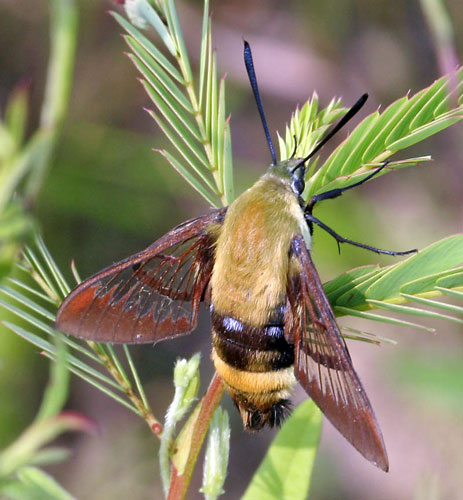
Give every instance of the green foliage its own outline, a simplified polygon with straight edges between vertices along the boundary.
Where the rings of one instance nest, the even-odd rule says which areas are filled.
[[[190,185],[212,205],[228,204],[234,199],[233,186],[230,130],[225,107],[225,80],[217,77],[217,59],[212,47],[208,0],[204,2],[199,75],[195,81],[173,0],[158,1],[153,8],[146,0],[135,0],[129,3],[132,23],[114,13],[115,18],[125,31],[131,59],[142,76],[142,83],[155,108],[148,111],[171,143],[172,150],[158,150]],[[54,481],[30,465],[63,458],[62,451],[40,447],[72,423],[55,419],[66,397],[68,369],[141,417],[157,435],[162,427],[152,413],[128,347],[123,347],[123,356],[118,355],[113,346],[91,342],[83,343],[66,337],[56,342],[54,326],[56,308],[70,289],[43,243],[38,239],[32,248],[26,248],[18,279],[8,278],[0,287],[0,304],[17,318],[5,323],[12,331],[38,347],[44,354],[57,362],[34,428],[0,456],[0,471],[5,479],[0,487],[13,498],[28,497],[32,491],[47,491],[59,498],[69,498]],[[437,242],[402,262],[387,267],[369,266],[350,270],[324,286],[337,315],[348,314],[404,326],[425,327],[405,320],[370,313],[370,309],[389,309],[396,313],[431,317],[461,323],[462,307],[434,300],[445,296],[463,298],[462,268],[463,236],[456,235]],[[461,69],[458,87],[449,95],[449,79],[445,77],[413,96],[400,98],[382,112],[376,111],[367,117],[319,168],[315,158],[308,170],[306,197],[360,180],[391,155],[440,131],[463,119]],[[0,126],[0,176],[0,230],[14,246],[29,231],[30,223],[19,208],[11,203],[12,195],[31,172],[33,165],[39,165],[27,181],[27,194],[33,197],[40,185],[56,140],[56,131],[63,118],[69,88],[71,37],[76,20],[71,16],[62,21],[67,37],[57,29],[53,31],[56,52],[56,65],[51,65],[49,74],[55,83],[48,91],[42,121],[52,128],[41,129],[24,145],[24,134],[27,110],[23,93],[14,97]],[[321,415],[312,402],[307,401],[296,410],[278,435],[245,494],[245,498],[306,498],[320,431]],[[306,156],[320,140],[331,124],[346,112],[338,98],[321,110],[315,93],[313,98],[295,112],[283,138],[279,138],[282,159],[290,157],[297,141],[296,156]],[[192,455],[191,450],[200,446],[193,435],[200,411],[199,405],[175,442],[175,449],[182,451],[173,460],[181,475]],[[180,417],[173,419],[171,411],[164,435],[164,471],[169,475],[174,427]],[[431,159],[427,156],[391,161],[381,174]],[[383,339],[345,328],[345,336],[377,343]],[[162,39],[160,48],[137,28],[152,26]],[[53,2],[57,15],[67,13],[72,1]],[[6,249],[7,265],[0,259],[0,278],[9,270],[11,250]],[[217,478],[224,475],[223,466],[219,469],[212,495],[218,496],[222,490]],[[430,307],[438,311],[406,306],[405,302]],[[194,381],[194,389],[187,399],[190,404],[198,386]],[[460,104],[452,108],[450,104],[455,95]],[[211,455],[206,469],[211,478]],[[229,440],[223,429],[223,444]],[[44,427],[52,422],[54,430]]]
[[[31,219],[25,214],[20,206],[16,202],[12,202],[2,211],[0,211],[0,281],[9,274],[21,243],[31,234],[33,223]]]
[[[367,266],[349,271],[325,285],[326,292],[336,310],[344,314],[359,315],[378,321],[391,321],[391,318],[360,311],[364,307],[373,308],[388,304],[398,306],[397,302],[425,299],[429,296],[456,293],[463,289],[461,269],[454,267],[461,262],[463,236],[457,235],[443,240],[402,262],[383,268],[376,266]],[[54,308],[68,292],[69,288],[56,265],[41,241],[37,239],[35,251],[27,250],[21,270],[35,279],[37,286],[32,288],[27,284],[28,279],[11,279],[0,287],[0,293],[6,300],[0,300],[0,304],[30,326],[24,328],[17,323],[7,322],[7,326],[16,333],[39,347],[45,354],[53,359],[57,356],[56,345],[42,337],[43,332],[50,336],[56,335],[53,328],[55,317],[53,312],[49,312],[50,306]],[[112,346],[95,343],[83,344],[65,336],[63,341],[71,351],[65,355],[70,370],[146,420],[151,428],[155,422],[127,346],[124,347],[125,362],[129,367],[138,393],[138,397],[121,360],[117,356]],[[170,424],[165,427],[173,430],[164,434],[165,450],[168,458],[175,425],[185,412],[175,419],[171,410],[168,414]],[[356,332],[345,336],[377,343],[380,339],[372,335]],[[461,307],[433,301],[433,307],[450,308],[454,314],[461,312]],[[345,304],[345,297],[358,297],[355,310],[338,304]],[[95,362],[109,372],[109,376],[91,366]],[[421,316],[429,316],[429,310],[415,309],[415,313]],[[397,324],[404,326],[414,326],[409,322],[392,318]],[[440,313],[433,313],[436,317],[447,321],[450,317]],[[63,368],[58,365],[55,369],[61,372]],[[181,448],[182,439],[176,448]],[[181,458],[175,457],[178,465]],[[185,452],[188,456],[189,444]],[[64,398],[62,393],[58,400]],[[43,410],[46,415],[50,412]]]
[[[320,110],[318,96],[315,92],[310,99],[301,108],[297,107],[291,117],[290,123],[286,127],[284,138],[278,134],[278,138],[280,151],[281,160],[285,160],[290,158],[294,151],[296,157],[305,157],[310,154],[317,144],[322,138],[329,127],[333,123],[349,110],[343,107],[340,98],[333,98],[326,107]],[[310,171],[314,171],[314,161],[311,166]],[[311,177],[308,173],[307,177]]]
[[[93,430],[93,424],[87,419],[75,413],[61,411],[66,401],[69,382],[65,345],[60,334],[55,334],[56,348],[56,362],[51,365],[49,382],[46,388],[42,404],[34,421],[10,446],[0,452],[0,496],[13,499],[35,498],[42,499],[54,498],[65,500],[74,498],[51,477],[36,466],[57,463],[69,457],[66,449],[51,447],[43,448],[62,433],[70,431],[89,431]]]
[[[193,78],[173,4],[171,0],[158,9],[166,17],[168,31],[177,48],[175,56],[179,72],[145,36],[119,16],[114,16],[128,33],[126,40],[131,50],[130,57],[143,76],[143,86],[157,109],[149,112],[174,146],[174,153],[162,150],[162,154],[181,175],[210,203],[216,206],[216,196],[226,205],[233,199],[231,176],[230,139],[228,124],[225,119],[224,80],[218,85],[216,55],[212,52],[210,23],[207,0],[204,9],[198,92],[194,91]],[[305,197],[363,179],[372,167],[379,165],[393,154],[463,119],[463,107],[450,108],[451,97],[447,93],[448,79],[444,77],[411,98],[405,97],[392,104],[382,113],[378,111],[368,116],[317,170],[317,160],[312,162],[307,174],[308,180]],[[327,285],[336,313],[362,315],[377,321],[392,321],[403,326],[420,326],[403,320],[365,312],[367,308],[401,307],[398,311],[427,316],[430,312],[415,308],[404,309],[403,302],[419,302],[430,291],[434,296],[458,291],[454,285],[445,290],[436,282],[443,277],[454,276],[453,268],[461,263],[461,259],[453,258],[462,246],[459,238],[443,241],[398,264],[384,268],[370,268],[350,271]],[[294,114],[283,139],[279,137],[281,159],[289,158],[297,142],[296,156],[307,156],[331,124],[347,111],[338,100],[332,100],[325,109],[319,110],[318,99],[314,93],[313,98]],[[266,487],[272,485],[271,491],[278,498],[284,497],[288,487],[305,499],[309,485],[310,472],[304,474],[299,479],[293,478],[285,466],[293,455],[292,449],[288,458],[277,446],[269,451],[269,457],[256,475],[247,493],[249,498],[273,498]],[[392,161],[382,173],[431,160],[427,155],[415,158]],[[373,335],[350,330],[345,332],[345,336],[377,343],[381,340]],[[290,432],[297,427],[292,420],[279,435],[282,443],[291,442]],[[307,432],[307,420],[301,419],[304,431],[295,432],[296,439]],[[303,452],[301,460],[310,471],[312,463]],[[277,456],[287,457],[280,468],[273,463]],[[439,312],[432,315],[441,319],[459,320]],[[312,442],[309,448],[313,460],[316,447]],[[165,34],[152,24],[165,43]],[[289,470],[306,470],[297,465]],[[314,429],[319,429],[319,423],[314,419]],[[461,83],[454,93],[461,94]],[[352,292],[357,302],[351,302]],[[401,272],[404,279],[396,279]],[[435,281],[430,276],[437,274]]]
[[[429,299],[433,297],[457,296],[463,292],[463,235],[454,235],[434,243],[403,261],[390,266],[367,266],[348,271],[325,285],[325,290],[337,316],[351,315],[373,320],[420,328],[425,327],[399,319],[382,316],[363,311],[376,308],[383,309],[399,313],[424,317],[431,317],[463,324],[463,320],[457,316],[463,315],[463,308]],[[453,316],[420,308],[404,306],[407,301],[417,305],[422,305],[457,314]]]
[[[31,205],[35,201],[48,168],[66,113],[72,80],[77,29],[77,10],[73,0],[54,0],[50,2],[51,26],[51,37],[50,54],[44,100],[42,105],[39,128],[25,141],[27,123],[29,112],[28,106],[29,90],[27,85],[19,85],[12,94],[6,107],[4,119],[0,121],[0,281],[9,271],[20,246],[32,232],[33,223],[31,218],[17,201],[13,199],[15,195],[23,194]]]
[[[379,165],[394,154],[423,140],[463,120],[463,68],[457,72],[458,86],[451,91],[452,77],[443,77],[411,97],[406,96],[389,105],[382,113],[378,110],[366,117],[334,151],[315,172],[316,159],[308,169],[307,176],[308,188],[305,192],[305,199],[329,189],[340,188],[361,180],[368,175],[370,169]],[[295,137],[297,142],[296,156],[303,157],[308,155],[332,123],[348,110],[341,106],[340,100],[333,99],[325,109],[319,111],[318,96],[315,94],[302,108],[295,111],[285,133],[285,140],[279,137],[281,155],[282,159],[289,158],[293,151]],[[429,156],[399,160],[392,160],[379,176],[393,170],[414,165],[420,162],[431,160]],[[457,107],[450,107],[453,100],[459,101]]]
[[[55,481],[53,477],[36,467],[24,466],[18,472],[18,480],[5,482],[1,488],[2,493],[7,498],[13,500],[22,500],[26,499],[35,500],[75,500],[75,498]]]
[[[263,461],[259,467],[244,495],[242,500],[253,500],[257,499],[276,500],[289,499],[293,500],[306,499],[309,491],[312,471],[320,436],[322,417],[321,412],[311,400],[306,400],[293,411],[290,418],[286,421],[271,445]]]
[[[174,435],[175,428],[178,423],[185,415],[189,410],[196,397],[199,386],[199,369],[200,355],[198,352],[188,361],[184,359],[177,360],[174,370],[174,382],[175,392],[173,400],[166,413],[164,429],[162,433],[161,442],[159,453],[161,476],[164,492],[167,497],[169,490],[169,486],[171,479],[171,454],[173,449]],[[178,472],[182,474],[183,470]]]
[[[213,206],[230,203],[233,199],[233,186],[230,131],[225,109],[225,81],[223,77],[218,83],[217,74],[216,53],[212,50],[211,31],[211,22],[208,9],[208,1],[205,2],[202,31],[199,84],[195,86],[188,55],[184,42],[174,2],[170,1],[163,2],[158,12],[144,0],[136,0],[141,7],[138,13],[147,23],[153,26],[175,59],[178,69],[163,55],[161,51],[134,26],[129,23],[117,13],[113,13],[115,18],[127,32],[125,39],[131,51],[129,57],[141,73],[143,86],[157,109],[148,111],[174,147],[174,153],[164,150],[158,150],[192,187],[197,191]],[[157,22],[160,14],[166,20],[167,26]]]
[[[49,358],[56,359],[57,350],[53,340],[56,334],[54,327],[57,307],[68,293],[70,289],[42,241],[37,239],[35,243],[35,251],[26,248],[24,255],[24,263],[17,267],[24,273],[23,278],[9,278],[0,288],[0,306],[17,316],[21,321],[15,322],[5,321],[4,324],[18,335],[35,345]],[[150,426],[156,424],[134,366],[129,350],[124,348],[124,363],[119,359],[112,346],[91,342],[84,344],[67,337],[62,338],[69,351],[66,355],[67,367],[72,372],[145,419]],[[94,368],[95,363],[109,372],[109,376]],[[32,277],[36,283],[35,287],[30,287],[28,277]],[[127,365],[132,375],[132,383],[123,364]],[[47,340],[44,335],[50,337],[51,341]],[[27,326],[21,326],[24,321]]]
[[[229,457],[230,435],[230,430],[228,413],[219,407],[215,412],[210,426],[205,458],[204,462],[203,483],[200,491],[205,494],[205,500],[214,500],[224,493],[223,487],[226,477]]]

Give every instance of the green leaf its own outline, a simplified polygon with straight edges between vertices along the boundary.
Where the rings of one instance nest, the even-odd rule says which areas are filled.
[[[14,263],[17,258],[18,251],[22,243],[32,234],[33,226],[33,221],[22,209],[17,203],[10,203],[3,211],[0,207],[0,282],[9,274]]]
[[[160,66],[170,74],[170,76],[182,84],[184,81],[181,75],[178,71],[154,44],[137,29],[116,12],[109,12],[115,19],[127,32],[130,35],[155,59]]]
[[[38,304],[36,300],[32,300],[25,296],[21,293],[14,290],[6,286],[2,286],[0,289],[0,293],[6,295],[9,299],[13,299],[15,302],[19,302],[23,307],[27,309],[41,317],[49,320],[50,321],[54,321],[55,315],[45,308]],[[12,310],[13,312],[17,313],[21,312],[17,309]],[[23,319],[27,320],[31,317],[24,316]],[[6,308],[8,304],[4,304]]]
[[[135,365],[132,358],[128,345],[124,344],[122,347],[128,364],[129,366],[139,394],[145,407],[148,408],[150,407],[145,392]]]
[[[143,84],[149,96],[170,126],[179,136],[203,164],[208,167],[209,163],[205,157],[199,146],[201,139],[195,125],[189,120],[185,114],[180,112],[175,106],[166,93],[164,93],[161,87],[157,88],[151,85],[148,81],[144,81]]]
[[[297,108],[292,115],[289,125],[286,126],[284,139],[278,134],[281,161],[290,158],[294,151],[296,139],[297,145],[295,153],[296,157],[305,157],[313,150],[315,146],[321,139],[329,126],[338,118],[347,112],[347,109],[341,107],[341,103],[339,99],[333,99],[326,108],[319,111],[318,95],[314,93],[311,98],[304,104],[302,108]],[[308,173],[305,177],[309,177]]]
[[[126,35],[125,40],[134,53],[129,55],[129,57],[139,71],[161,94],[166,95],[161,89],[165,89],[176,101],[169,101],[172,108],[176,111],[175,107],[175,103],[180,104],[188,113],[193,114],[193,109],[191,104],[175,83],[161,66],[158,61],[153,58],[134,38]]]
[[[203,165],[196,158],[191,155],[191,148],[195,146],[194,142],[188,145],[190,151],[187,151],[186,142],[179,137],[176,132],[172,131],[164,121],[153,111],[149,109],[149,114],[151,115],[158,125],[186,162],[191,168],[182,165],[182,163],[171,154],[168,153],[171,158],[180,166],[179,168],[170,161],[171,165],[189,182],[192,183],[191,179],[195,179],[197,184],[193,186],[204,196],[205,196],[201,191],[208,192],[212,191],[215,195],[217,189],[210,178],[209,171],[205,169]],[[155,150],[163,154],[163,150]],[[198,150],[198,155],[202,154],[200,150]]]
[[[219,192],[223,194],[224,190],[224,168],[225,128],[225,79],[221,78],[219,86],[218,102],[216,131],[216,137],[213,143],[214,147],[213,152],[215,160],[215,164],[219,172],[219,179],[218,188]]]
[[[348,339],[357,340],[374,344],[379,346],[382,343],[386,343],[394,345],[397,345],[398,342],[392,339],[384,337],[368,332],[344,326],[341,327],[341,331],[343,338]]]
[[[374,283],[382,276],[387,273],[392,266],[384,267],[377,270],[360,278],[350,286],[347,283],[337,296],[334,304],[338,306],[362,308],[366,307],[365,297],[366,291],[370,285]]]
[[[167,122],[160,119],[158,115],[152,110],[148,111],[166,136],[173,144],[185,159],[202,178],[209,188],[216,189],[208,177],[209,175],[208,169],[209,163],[203,152],[202,148],[195,137],[191,135],[178,119],[162,104],[159,106],[160,101],[157,94],[147,81],[143,83],[150,97],[167,120]],[[190,159],[192,152],[194,156]],[[190,150],[186,151],[185,146]]]
[[[390,149],[394,151],[398,151],[404,149],[424,140],[449,127],[462,120],[462,117],[450,117],[448,118],[443,118],[436,120],[417,129],[412,133],[394,142],[389,145]]]
[[[130,2],[126,2],[126,10],[130,9],[130,5],[136,4],[138,8],[138,13],[155,29],[169,51],[174,56],[176,55],[177,51],[175,44],[169,31],[156,11],[147,0],[133,0]]]
[[[30,463],[34,458],[39,449],[63,433],[70,431],[94,431],[95,427],[93,422],[79,414],[67,412],[44,420],[36,421],[32,424],[12,443],[0,453],[0,478],[5,478],[16,472],[20,468]]]
[[[11,311],[19,317],[40,329],[50,335],[54,335],[55,331],[53,326],[55,321],[55,315],[40,306],[36,301],[32,301],[22,294],[6,286],[0,286],[0,292],[6,295],[7,297],[12,298],[20,304],[21,308],[13,307],[10,301],[6,302],[2,302],[3,307]],[[94,361],[101,364],[103,362],[97,357],[95,353],[69,337],[65,336],[63,340],[69,347],[79,352],[84,354]],[[10,280],[18,287],[24,287],[29,293],[33,293],[43,301],[44,297],[38,294],[37,291],[26,286],[17,280]],[[37,322],[37,318],[32,315],[28,314],[27,310],[42,316],[50,321],[50,326],[41,321]],[[51,302],[55,305],[54,301]]]
[[[254,500],[258,499],[273,500],[289,499],[294,500],[305,500],[308,494],[313,466],[319,440],[322,420],[321,412],[311,400],[306,400],[293,411],[291,417],[287,420],[274,440],[241,500]]]
[[[31,465],[41,466],[57,464],[69,459],[72,454],[70,450],[66,448],[58,447],[54,446],[51,446],[38,450],[30,462]]]
[[[380,155],[384,153],[384,146],[386,141],[386,137],[389,135],[390,131],[401,118],[401,110],[407,105],[408,101],[407,97],[403,97],[390,105],[380,114],[377,122],[376,129],[380,130],[380,133],[375,136],[365,150],[363,158],[363,161],[367,162],[371,162]]]
[[[38,290],[31,287],[19,280],[8,276],[8,281],[16,288],[26,292],[27,296],[31,295],[40,300],[51,304],[55,305],[55,301],[51,298]],[[0,289],[3,291],[8,289],[7,287]],[[18,269],[22,269],[19,267],[18,265]]]
[[[350,148],[339,148],[336,155],[333,154],[333,161],[340,165],[337,175],[347,175],[352,173],[352,165],[358,165],[362,164],[363,155],[366,149],[370,144],[371,140],[377,135],[377,124],[379,116],[379,112],[374,112],[365,118],[354,130],[349,136]]]
[[[203,110],[203,104],[205,84],[207,80],[206,71],[208,60],[209,47],[211,46],[211,23],[209,13],[209,0],[204,0],[203,14],[202,31],[201,40],[200,61],[199,84],[199,88],[198,92],[199,98],[199,109]]]
[[[72,372],[75,369],[79,370],[79,374],[82,378],[86,377],[86,380],[92,379],[93,386],[98,384],[97,380],[100,380],[109,385],[119,390],[122,390],[120,386],[113,380],[84,362],[70,354],[67,354],[67,361],[69,364],[69,368]],[[54,360],[55,353],[53,344],[52,344],[41,337],[19,326],[9,322],[4,322],[3,324],[12,331],[34,345],[38,347],[48,354]],[[97,386],[100,388],[101,384]]]
[[[393,103],[382,113],[376,111],[365,118],[354,130],[335,150],[320,168],[308,181],[310,188],[307,193],[307,197],[322,192],[329,183],[331,188],[347,186],[351,181],[348,176],[366,172],[369,166],[379,164],[396,152],[420,141],[446,128],[463,119],[463,106],[458,106],[450,109],[450,101],[447,88],[449,77],[443,77],[430,86],[410,98],[404,97]],[[463,72],[461,68],[458,73],[461,79]],[[461,93],[461,83],[457,92]],[[344,176],[344,181],[339,180]],[[381,173],[385,174],[387,170]]]
[[[421,294],[432,291],[442,278],[456,273],[457,272],[453,269],[445,271],[434,274],[427,275],[421,278],[407,282],[406,284],[400,287],[400,293],[405,294],[414,295]]]
[[[404,302],[404,298],[399,294],[409,286],[414,295],[428,292],[430,283],[435,279],[435,274],[445,273],[450,271],[461,263],[463,259],[463,235],[454,235],[432,244],[409,258],[394,265],[382,268],[369,275],[365,273],[365,279],[360,278],[358,282],[351,285],[345,283],[341,294],[330,291],[330,295],[333,299],[333,305],[359,309],[364,309],[369,307],[365,299],[382,300]],[[432,295],[439,295],[439,291],[433,290]]]
[[[39,165],[46,163],[54,144],[54,135],[52,131],[47,129],[39,129],[29,140],[14,160],[9,166],[6,176],[0,178],[0,211],[11,202],[13,194],[22,180],[28,175]]]
[[[399,319],[386,316],[379,315],[374,313],[362,311],[356,309],[339,306],[335,306],[334,309],[336,316],[348,315],[374,321],[406,327],[410,327],[423,330],[430,332],[435,332],[435,329],[426,327],[422,325],[415,323]]]
[[[35,236],[35,244],[38,250],[39,255],[44,263],[47,275],[49,273],[53,281],[56,282],[60,294],[59,297],[62,301],[70,293],[71,289],[64,278],[63,274],[62,274],[40,236],[37,233]],[[25,251],[29,257],[33,253],[30,248],[26,248]]]
[[[58,414],[63,408],[66,402],[68,396],[70,375],[67,364],[66,353],[66,345],[63,340],[61,334],[56,333],[54,337],[55,343],[56,361],[50,365],[50,377],[43,398],[41,405],[36,417],[37,421],[51,417]]]
[[[422,250],[395,266],[368,288],[366,292],[366,297],[370,299],[381,300],[391,299],[400,296],[401,287],[410,281],[415,280],[423,276],[425,270],[426,275],[443,272],[462,264],[463,260],[463,234],[448,237],[433,244]]]
[[[212,55],[212,60],[210,84],[208,91],[210,92],[209,107],[209,127],[210,133],[209,137],[211,144],[213,154],[211,168],[213,170],[217,169],[217,159],[215,153],[217,150],[217,136],[216,132],[218,128],[218,95],[217,72],[217,59],[216,54],[214,51]]]
[[[27,484],[27,485],[16,479],[14,480],[6,480],[0,481],[0,498],[10,500],[50,500],[50,497],[46,496],[38,491],[34,486]]]
[[[204,108],[203,112],[204,116],[206,137],[210,139],[211,135],[212,119],[212,103],[215,97],[213,94],[214,84],[214,80],[216,79],[215,58],[215,53],[212,49],[212,45],[210,42],[208,46],[206,73],[206,83],[204,104]]]
[[[158,150],[169,162],[173,167],[190,185],[214,207],[218,207],[219,203],[209,191],[205,189],[202,183],[195,178],[185,166],[181,164],[178,160],[165,150]]]
[[[185,45],[179,20],[174,1],[172,0],[166,0],[163,2],[164,12],[167,20],[169,32],[173,38],[175,43],[179,61],[182,66],[187,81],[189,82],[193,81],[193,77],[189,60],[187,51]]]
[[[458,290],[453,290],[446,288],[440,287],[436,287],[436,290],[440,291],[443,295],[445,295],[457,298],[463,300],[463,292],[457,291]]]
[[[367,303],[371,304],[381,309],[387,310],[404,314],[413,315],[424,317],[446,320],[458,323],[463,325],[463,320],[450,316],[445,315],[432,311],[424,310],[398,304],[393,304],[381,301],[375,300],[367,299]]]
[[[23,141],[27,124],[28,112],[29,86],[26,84],[20,84],[10,95],[5,112],[5,124],[10,133],[15,145],[15,149],[19,150]]]
[[[35,467],[23,467],[18,470],[18,476],[21,481],[35,489],[39,492],[44,495],[44,498],[56,500],[75,500],[75,497],[69,493],[50,475]]]
[[[448,304],[443,302],[415,296],[401,293],[401,295],[410,302],[415,302],[422,305],[439,309],[444,310],[450,311],[459,314],[463,314],[463,307],[460,307],[453,304]],[[460,275],[463,276],[463,274]]]
[[[458,288],[463,290],[463,273],[461,272],[458,272],[442,278],[437,279],[437,286],[447,288]]]
[[[324,290],[329,300],[332,304],[336,303],[338,298],[348,290],[349,290],[355,285],[366,280],[366,279],[376,275],[381,270],[379,265],[367,265],[350,270],[345,272],[336,278],[324,284]]]
[[[392,143],[406,135],[409,131],[415,117],[419,114],[420,110],[424,109],[429,101],[432,100],[434,95],[439,95],[439,91],[445,86],[446,77],[436,81],[430,86],[420,91],[410,98],[402,110],[400,119],[387,138],[387,143]]]
[[[168,0],[158,5],[167,22],[167,31],[172,38],[176,51],[174,55],[180,71],[174,70],[158,49],[135,28],[114,13],[114,17],[130,35],[125,38],[132,51],[130,57],[145,79],[143,83],[147,92],[157,107],[157,113],[150,113],[184,159],[177,158],[170,153],[169,161],[196,190],[211,201],[211,195],[208,190],[218,194],[223,205],[233,200],[233,189],[230,128],[226,118],[225,97],[225,86],[222,79],[219,87],[217,79],[217,65],[215,53],[212,49],[210,20],[207,0],[204,5],[200,62],[199,90],[196,95],[192,73],[174,1]],[[213,176],[206,175],[202,167],[213,172]],[[206,191],[200,184],[205,183]],[[191,166],[194,172],[188,172]],[[201,178],[197,182],[196,175]],[[217,207],[217,201],[212,204]]]
[[[228,205],[232,203],[234,199],[233,165],[232,162],[232,153],[231,136],[229,119],[227,119],[224,126],[225,130],[224,133],[224,137],[223,180],[225,200],[225,204]]]

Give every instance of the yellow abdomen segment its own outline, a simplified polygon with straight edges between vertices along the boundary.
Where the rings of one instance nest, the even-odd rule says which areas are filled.
[[[212,357],[216,370],[225,382],[229,391],[233,394],[246,394],[256,406],[263,406],[289,397],[291,390],[295,383],[294,371],[292,366],[281,370],[271,371],[259,373],[250,371],[245,371],[237,369],[226,363],[218,356],[215,350],[213,350]]]

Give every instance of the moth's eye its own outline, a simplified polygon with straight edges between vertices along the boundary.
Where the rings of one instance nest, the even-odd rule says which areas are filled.
[[[294,192],[298,195],[301,195],[304,190],[305,186],[305,183],[303,179],[294,179],[291,184],[291,187],[293,191]]]

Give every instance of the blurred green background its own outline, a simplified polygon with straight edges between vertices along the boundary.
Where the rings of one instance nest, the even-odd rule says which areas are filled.
[[[68,272],[72,258],[84,277],[144,247],[178,223],[210,209],[153,149],[168,145],[142,106],[151,106],[127,57],[119,28],[106,11],[120,8],[111,1],[79,1],[80,26],[74,85],[66,125],[41,195],[33,210],[46,243],[60,266]],[[227,74],[237,194],[261,176],[270,160],[242,60],[242,38],[251,43],[270,130],[282,130],[296,104],[301,104],[316,90],[325,105],[334,96],[341,96],[347,106],[367,90],[371,95],[362,116],[410,92],[414,93],[442,76],[436,46],[419,1],[326,0],[322,2],[239,0],[231,2],[212,1],[213,33],[221,73]],[[363,323],[348,318],[343,323],[377,332],[400,341],[397,347],[350,344],[354,363],[370,396],[384,434],[392,468],[388,475],[377,470],[359,456],[329,424],[325,425],[313,480],[311,499],[456,499],[463,489],[463,434],[460,426],[463,413],[462,331],[450,324],[428,322],[440,335]],[[456,126],[406,152],[407,156],[432,153],[435,162],[390,175],[317,209],[317,216],[344,236],[384,248],[399,250],[423,246],[462,229],[461,202],[463,198],[461,126]],[[62,440],[73,450],[73,459],[49,471],[79,499],[161,498],[157,460],[157,443],[141,421],[105,396],[74,378],[69,406],[96,420],[101,428],[99,436],[74,435]],[[18,82],[30,82],[31,131],[37,123],[48,56],[48,2],[0,0],[0,107]],[[0,446],[10,443],[35,414],[47,375],[47,362],[29,345],[0,328]],[[133,349],[156,415],[161,418],[172,396],[171,377],[174,358],[201,350],[204,389],[211,375],[209,324],[205,313],[197,331],[191,336],[151,347]],[[227,395],[222,404],[230,410],[232,433],[230,468],[223,499],[239,498],[263,455],[273,432],[246,435]],[[392,261],[355,248],[343,247],[341,255],[328,235],[316,231],[313,256],[324,282],[351,267],[379,261],[387,263]],[[188,49],[193,59],[199,48],[202,1],[177,1]],[[463,5],[460,0],[446,2],[456,33],[455,47],[463,47]],[[201,481],[198,474],[191,487],[191,498],[203,498],[196,492]],[[305,397],[298,389],[295,401]]]

